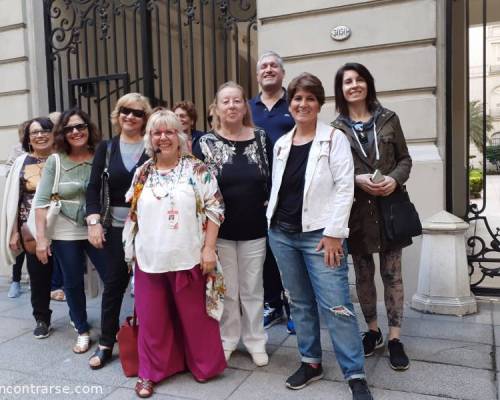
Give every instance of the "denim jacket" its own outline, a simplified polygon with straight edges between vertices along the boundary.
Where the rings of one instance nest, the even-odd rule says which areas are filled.
[[[309,154],[306,167],[302,215],[302,231],[307,232],[322,229],[325,236],[340,238],[345,238],[349,236],[348,221],[353,200],[354,186],[354,167],[349,142],[343,133],[318,120],[316,127],[316,133]],[[275,143],[272,173],[272,188],[266,216],[267,216],[269,226],[277,206],[280,187],[292,144],[295,127]]]

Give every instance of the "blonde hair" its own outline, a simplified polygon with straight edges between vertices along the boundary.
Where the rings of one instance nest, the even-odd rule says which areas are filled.
[[[135,102],[139,103],[145,113],[143,128],[144,130],[149,117],[152,113],[152,109],[148,99],[144,96],[142,94],[133,92],[126,94],[119,98],[117,102],[113,111],[112,111],[110,116],[111,122],[116,133],[121,133],[121,127],[118,120],[119,115],[121,107],[126,107],[129,103]]]
[[[152,144],[151,131],[160,126],[164,126],[168,129],[174,129],[176,132],[180,143],[179,149],[181,154],[189,153],[187,135],[182,130],[182,126],[179,121],[174,112],[165,109],[163,110],[159,110],[150,115],[145,130],[144,140],[145,146],[145,151],[150,157],[154,157],[155,154],[154,149]]]
[[[214,108],[212,123],[212,128],[217,131],[221,128],[221,124],[219,116],[217,114],[217,110],[218,98],[221,91],[227,88],[234,88],[239,90],[244,101],[246,108],[246,113],[243,118],[242,124],[247,127],[254,128],[250,107],[248,103],[248,99],[242,86],[233,81],[228,81],[219,86],[217,91],[213,102]]]

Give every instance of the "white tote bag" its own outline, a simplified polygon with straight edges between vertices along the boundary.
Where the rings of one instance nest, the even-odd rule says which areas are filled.
[[[53,233],[55,222],[57,217],[60,212],[61,206],[61,202],[58,196],[58,191],[60,176],[60,158],[59,154],[55,153],[54,155],[55,161],[55,175],[51,194],[51,198],[46,218],[46,236],[50,239]],[[32,235],[36,238],[35,210],[35,208],[32,204],[29,214],[27,222],[28,227]]]

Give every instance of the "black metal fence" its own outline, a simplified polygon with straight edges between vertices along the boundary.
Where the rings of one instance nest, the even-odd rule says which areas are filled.
[[[175,101],[190,100],[196,104],[200,120],[198,129],[206,128],[206,111],[219,84],[228,80],[234,80],[243,85],[251,96],[257,88],[255,83],[256,41],[256,0],[44,0],[45,29],[50,111],[62,110],[75,105],[87,111],[106,136],[111,136],[112,132],[109,116],[117,99],[122,95],[131,91],[141,92],[148,97],[153,105],[171,106]]]
[[[471,224],[467,241],[469,272],[471,279],[471,289],[475,294],[500,296],[500,264],[500,228],[492,228],[492,212],[487,210],[487,190],[488,186],[487,167],[487,160],[488,130],[490,130],[491,118],[488,114],[488,85],[489,75],[488,63],[491,50],[489,46],[488,30],[493,24],[500,25],[500,15],[496,18],[491,12],[493,6],[498,7],[497,0],[466,0],[466,24],[467,32],[466,41],[467,53],[481,48],[480,98],[471,98],[471,92],[477,93],[477,90],[471,91],[471,65],[467,64],[467,94],[468,98],[467,145],[468,172],[466,184],[467,190],[467,202],[468,206],[466,220]],[[469,148],[471,142],[475,143],[482,155],[480,171],[472,171],[471,158]],[[480,199],[472,200],[471,196],[482,183],[482,195]],[[471,42],[471,29],[480,30],[482,39],[478,42],[477,34],[474,37],[476,41]],[[482,107],[479,113],[474,109],[476,103]],[[474,134],[476,140],[471,140]],[[470,55],[467,60],[473,59]]]

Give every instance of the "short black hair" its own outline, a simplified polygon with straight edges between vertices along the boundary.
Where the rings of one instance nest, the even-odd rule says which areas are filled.
[[[52,131],[54,127],[53,123],[49,118],[45,117],[38,117],[30,120],[24,123],[24,127],[22,143],[22,147],[25,152],[29,153],[31,152],[30,145],[30,129],[31,125],[35,122],[39,123],[42,129]]]
[[[90,152],[94,153],[96,147],[101,140],[101,133],[92,121],[87,113],[77,108],[73,108],[63,112],[54,128],[54,138],[55,148],[57,152],[69,154],[71,153],[71,147],[63,131],[70,118],[75,115],[79,116],[87,126],[89,133],[88,141],[87,145]]]
[[[369,111],[373,113],[377,109],[380,104],[378,101],[376,94],[374,78],[367,68],[363,64],[351,62],[345,64],[337,71],[334,82],[336,110],[342,115],[348,116],[349,114],[348,105],[342,90],[344,73],[350,70],[356,71],[367,83],[367,92],[366,103]]]

